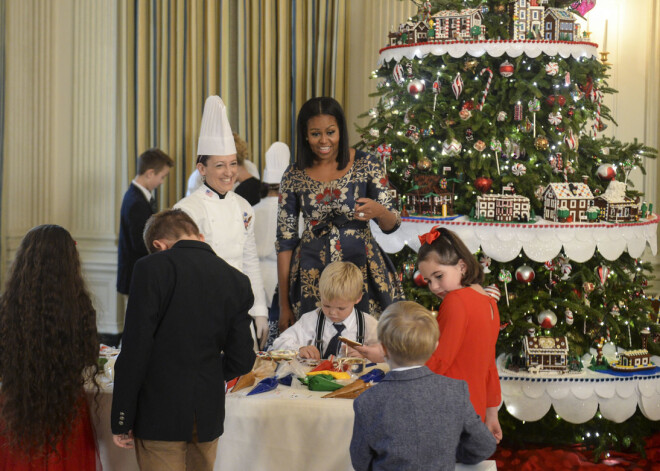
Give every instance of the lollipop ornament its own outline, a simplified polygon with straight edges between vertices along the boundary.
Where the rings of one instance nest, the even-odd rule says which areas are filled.
[[[512,281],[512,275],[510,271],[502,268],[498,276],[499,281],[500,281],[504,284],[505,296],[508,308],[510,306],[509,302],[508,283]]]

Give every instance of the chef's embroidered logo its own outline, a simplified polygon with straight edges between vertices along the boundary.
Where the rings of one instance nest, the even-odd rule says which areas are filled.
[[[248,216],[248,212],[244,212],[243,216],[244,220],[244,225],[246,230],[247,230],[252,218],[252,216]]]
[[[213,195],[213,193],[210,189],[206,189],[206,190],[205,194],[210,197],[214,196]]]

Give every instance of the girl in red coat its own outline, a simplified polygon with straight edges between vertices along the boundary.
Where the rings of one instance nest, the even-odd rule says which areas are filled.
[[[498,418],[498,407],[501,401],[501,393],[498,374],[495,362],[495,348],[499,330],[499,314],[496,301],[487,294],[480,284],[484,278],[483,268],[458,236],[445,228],[434,227],[430,232],[420,237],[421,246],[418,255],[418,267],[431,292],[442,300],[438,313],[437,320],[441,332],[438,346],[426,365],[436,373],[453,378],[465,380],[468,384],[471,401],[475,409],[499,443],[503,435]]]

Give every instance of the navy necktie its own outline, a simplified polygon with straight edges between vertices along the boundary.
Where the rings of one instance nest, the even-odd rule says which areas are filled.
[[[337,355],[338,350],[340,341],[339,342],[339,337],[344,329],[345,329],[345,325],[342,323],[333,323],[334,328],[335,328],[337,333],[333,336],[329,342],[324,355],[323,358],[329,358],[330,355]]]
[[[149,203],[151,207],[152,213],[154,213],[154,214],[158,212],[158,205],[156,200],[154,196],[152,195],[149,201]]]

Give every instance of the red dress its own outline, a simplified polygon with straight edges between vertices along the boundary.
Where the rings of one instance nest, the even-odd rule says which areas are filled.
[[[0,471],[95,471],[101,469],[93,427],[90,419],[88,403],[82,398],[79,405],[79,412],[71,430],[57,446],[58,453],[45,457],[29,458],[20,453],[15,454],[9,447],[5,436],[0,433]]]
[[[440,337],[438,347],[426,364],[434,372],[451,378],[465,380],[468,384],[471,401],[476,411],[485,422],[486,408],[499,406],[501,399],[500,383],[495,361],[495,348],[499,330],[499,313],[494,299],[468,287],[452,291],[446,295],[440,306],[437,318],[440,331]]]

